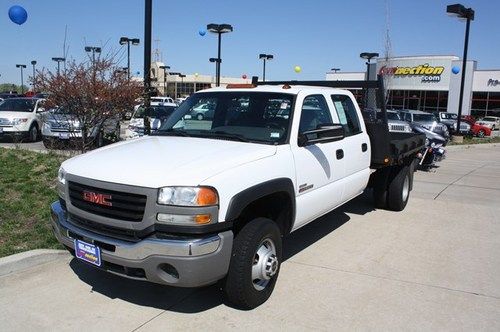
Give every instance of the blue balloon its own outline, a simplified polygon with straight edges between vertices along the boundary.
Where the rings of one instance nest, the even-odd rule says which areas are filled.
[[[454,74],[458,74],[460,72],[460,68],[458,66],[454,66],[453,68],[452,66],[452,73]]]
[[[23,7],[16,5],[11,7],[10,8],[8,14],[11,21],[19,25],[21,25],[26,22],[28,16],[27,12]]]
[[[202,36],[204,36],[206,33],[206,31],[202,29],[199,30],[199,35]]]

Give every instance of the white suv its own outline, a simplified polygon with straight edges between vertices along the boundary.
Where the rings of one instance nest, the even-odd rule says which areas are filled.
[[[9,98],[0,103],[0,137],[9,136],[15,139],[22,139],[27,138],[32,142],[37,141],[40,137],[40,131],[42,124],[41,117],[41,113],[45,111],[43,107],[44,99],[30,98]]]

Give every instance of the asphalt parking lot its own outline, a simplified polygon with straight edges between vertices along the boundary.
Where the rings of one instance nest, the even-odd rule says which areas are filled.
[[[247,330],[444,330],[500,330],[500,144],[460,148],[450,148],[446,159],[430,172],[417,172],[410,201],[404,212],[399,213],[373,209],[369,194],[364,195],[297,231],[285,241],[285,255],[276,289],[269,301],[252,311],[239,311],[224,304],[216,285],[200,289],[179,289],[128,280],[80,264],[68,255],[45,264],[0,277],[0,319],[3,331],[36,330],[164,331],[177,329],[214,330],[242,329]]]

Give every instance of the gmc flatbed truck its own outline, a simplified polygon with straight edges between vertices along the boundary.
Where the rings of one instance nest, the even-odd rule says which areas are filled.
[[[63,162],[58,175],[58,200],[51,205],[52,221],[55,237],[79,260],[123,277],[180,287],[198,287],[219,282],[227,300],[240,308],[255,308],[267,300],[274,289],[283,259],[282,242],[285,236],[361,194],[368,187],[372,187],[376,207],[402,211],[409,200],[417,154],[424,146],[425,136],[408,133],[389,133],[386,116],[374,122],[365,122],[360,109],[352,93],[342,87],[341,82],[258,82],[254,80],[252,84],[227,86],[200,91],[188,98],[154,134],[104,147]],[[361,87],[369,89],[383,99],[380,81],[346,82],[345,88]],[[193,109],[208,105],[215,109],[213,117],[200,120],[190,115]]]

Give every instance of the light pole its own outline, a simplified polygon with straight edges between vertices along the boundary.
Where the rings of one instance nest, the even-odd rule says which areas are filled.
[[[127,61],[128,75],[129,80],[130,78],[130,45],[132,42],[132,45],[139,45],[140,41],[141,40],[137,38],[121,37],[119,41],[120,45],[128,44],[127,45]]]
[[[370,63],[371,59],[379,56],[379,53],[373,52],[364,52],[360,54],[360,58],[367,60],[366,63],[367,67],[366,74],[366,79],[368,82],[369,78],[369,71]],[[367,108],[368,106],[369,96],[370,90],[366,90],[365,93],[365,99],[364,108]]]
[[[36,67],[37,61],[32,59],[31,64],[33,67],[33,75],[32,80],[33,78],[32,87],[34,93],[35,91],[35,80],[36,70],[35,65]]]
[[[460,19],[466,19],[466,26],[464,48],[462,63],[461,84],[460,89],[458,110],[457,129],[457,136],[460,136],[460,126],[461,122],[462,108],[464,89],[464,85],[466,68],[468,47],[469,37],[470,21],[474,20],[475,11],[471,8],[467,8],[460,4],[456,4],[452,5],[447,5],[447,14],[451,16],[457,17]]]
[[[57,74],[59,77],[60,73],[60,62],[62,62],[66,61],[66,59],[62,57],[53,57],[52,60],[56,62],[57,62]]]
[[[164,96],[167,96],[168,91],[167,86],[168,88],[167,81],[167,70],[171,69],[170,68],[170,66],[163,65],[158,67],[161,69],[163,69],[164,79]]]
[[[215,61],[209,60],[212,62],[216,62],[216,86],[220,86],[220,73],[221,67],[220,69],[221,59],[221,35],[224,33],[228,33],[233,31],[233,27],[229,24],[213,24],[213,23],[207,25],[207,31],[214,33],[218,35],[218,52],[217,61]]]
[[[341,68],[331,68],[331,71],[334,71],[332,72],[336,73],[341,70],[339,69]]]
[[[92,62],[94,65],[95,61],[95,53],[101,54],[101,47],[87,46],[84,48],[87,53],[92,52]]]
[[[181,87],[183,90],[184,91],[186,90],[183,84],[183,78],[187,76],[184,74],[180,74],[178,75],[181,79]]]
[[[379,53],[371,52],[364,52],[360,54],[360,58],[367,60],[366,64],[367,66],[367,73],[366,80],[369,80],[369,67],[371,59],[379,56]]]
[[[215,76],[216,82],[216,86],[219,86],[218,82],[218,78],[219,64],[221,63],[221,59],[219,58],[209,58],[209,62],[217,64],[216,65],[216,72]]]
[[[143,86],[144,90],[144,106],[148,113],[151,105],[151,54],[152,22],[152,0],[145,0],[144,33],[144,54],[143,58],[144,84]],[[144,117],[144,134],[149,135],[151,131],[149,116],[146,114]]]
[[[27,66],[23,64],[16,64],[16,67],[19,68],[20,68],[21,72],[21,94],[24,94],[24,88],[23,83],[24,85],[23,76],[23,68],[26,68]]]
[[[259,54],[259,59],[262,59],[263,61],[263,80],[265,83],[266,66],[266,60],[271,60],[275,57],[273,55],[269,54]]]

